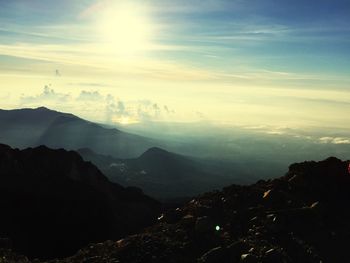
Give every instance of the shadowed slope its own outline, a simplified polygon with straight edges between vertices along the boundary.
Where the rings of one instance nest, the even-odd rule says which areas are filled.
[[[109,182],[107,178],[92,164],[84,161],[76,152],[62,150],[52,150],[43,146],[33,149],[15,150],[5,145],[0,145],[0,207],[2,215],[0,219],[0,236],[10,238],[13,242],[15,249],[29,256],[46,257],[57,257],[66,256],[74,252],[82,246],[94,241],[99,241],[118,238],[126,234],[135,232],[152,223],[158,215],[159,205],[156,201],[144,195],[139,190],[129,189]]]
[[[348,262],[348,245],[350,241],[350,212],[348,208],[350,200],[350,176],[348,172],[348,163],[332,157],[320,162],[307,162],[291,165],[287,174],[279,179],[261,181],[249,186],[232,185],[219,191],[204,194],[195,198],[182,207],[168,211],[160,218],[160,222],[140,234],[128,237],[117,242],[106,242],[83,249],[73,257],[58,262],[75,263],[88,259],[93,263],[104,261],[115,261],[132,263],[141,262],[158,262],[209,263],[215,262],[228,263],[248,262],[257,263],[274,263],[278,262],[295,263],[313,263],[326,262],[339,263]]]
[[[208,165],[204,167],[203,163],[197,161],[189,157],[169,152],[160,148],[154,147],[149,149],[137,158],[131,159],[119,159],[95,153],[89,149],[79,149],[78,151],[84,159],[92,162],[98,166],[110,180],[125,185],[136,186],[141,188],[148,194],[159,199],[168,201],[174,199],[192,196],[215,188],[219,188],[232,182],[232,176],[223,176],[207,169]]]

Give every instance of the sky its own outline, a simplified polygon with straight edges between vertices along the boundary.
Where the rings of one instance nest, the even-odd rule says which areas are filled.
[[[59,1],[43,0],[0,0],[0,108],[7,109],[44,106],[61,111],[70,112],[90,120],[112,124],[125,125],[150,121],[169,122],[207,122],[225,125],[269,126],[294,128],[319,127],[350,129],[350,2],[346,0],[308,0],[215,0],[84,0],[80,1],[64,0]]]

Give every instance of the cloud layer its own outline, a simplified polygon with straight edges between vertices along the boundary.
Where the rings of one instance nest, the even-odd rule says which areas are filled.
[[[98,120],[111,124],[128,124],[141,122],[154,121],[168,119],[171,115],[175,113],[175,110],[171,109],[166,105],[162,105],[156,102],[149,100],[126,101],[109,94],[103,94],[96,90],[81,90],[78,96],[74,96],[69,93],[61,93],[56,91],[50,85],[46,85],[41,93],[33,96],[28,96],[22,95],[20,99],[20,107],[38,107],[43,105],[56,108],[61,105],[64,108],[60,107],[63,111],[65,106],[68,111],[74,108],[76,112],[80,112],[80,109],[86,109],[87,113],[98,112]]]

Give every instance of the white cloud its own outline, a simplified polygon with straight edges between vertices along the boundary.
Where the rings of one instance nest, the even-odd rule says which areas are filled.
[[[42,92],[36,95],[21,95],[19,103],[21,107],[25,106],[36,107],[43,106],[61,111],[73,113],[93,121],[103,122],[111,124],[127,124],[139,122],[151,121],[167,119],[171,115],[175,113],[175,110],[171,109],[168,105],[164,105],[154,101],[148,100],[140,100],[134,101],[121,99],[110,94],[106,94],[93,90],[81,90],[79,94],[73,95],[67,93],[63,93],[51,87],[51,85],[46,85],[42,91]]]
[[[321,143],[329,144],[327,143],[336,144],[350,144],[350,140],[349,138],[341,137],[323,137],[319,138],[319,140]]]
[[[88,91],[82,90],[80,94],[77,98],[78,101],[99,101],[103,100],[103,96],[97,91]]]
[[[27,96],[21,95],[23,96],[19,99],[22,105],[33,104],[44,104],[50,102],[54,102],[63,103],[67,101],[71,98],[70,94],[56,92],[51,86],[51,84],[45,86],[41,94],[34,96]]]
[[[175,113],[175,110],[171,109],[166,105],[162,105],[153,101],[149,100],[129,101],[125,101],[108,94],[105,98],[105,109],[106,121],[109,123],[129,124],[131,123],[151,121],[158,120],[166,119],[170,115]]]

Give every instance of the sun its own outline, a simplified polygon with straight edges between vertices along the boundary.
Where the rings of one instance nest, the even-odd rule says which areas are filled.
[[[125,125],[129,125],[138,123],[140,122],[136,119],[132,117],[126,116],[118,116],[120,117],[115,117],[113,118],[113,122],[118,124]]]
[[[101,13],[97,24],[97,28],[100,39],[105,49],[116,54],[133,55],[146,49],[150,45],[152,33],[152,24],[145,8],[146,7],[122,1],[117,3],[107,5]]]

